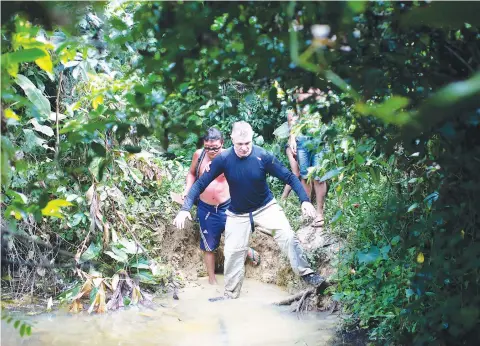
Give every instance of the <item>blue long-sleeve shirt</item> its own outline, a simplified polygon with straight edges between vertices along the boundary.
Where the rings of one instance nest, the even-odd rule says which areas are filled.
[[[292,187],[292,188],[298,196],[301,202],[310,201],[305,191],[298,178],[284,166],[279,161],[274,155],[257,146],[253,146],[251,154],[243,158],[238,157],[232,148],[227,149],[221,153],[212,161],[209,172],[205,172],[193,185],[185,199],[184,203],[181,210],[189,211],[193,205],[195,201],[210,183],[223,172],[229,185],[231,198],[230,211],[237,214],[252,212],[260,208],[268,203],[273,199],[273,195],[267,184],[266,175],[269,174],[278,178]]]

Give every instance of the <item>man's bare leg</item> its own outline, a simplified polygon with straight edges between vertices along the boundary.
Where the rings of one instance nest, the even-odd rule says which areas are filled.
[[[209,279],[209,283],[212,285],[216,285],[217,283],[215,273],[215,256],[214,252],[205,251],[204,254],[204,259]]]
[[[314,188],[316,196],[317,208],[317,212],[318,216],[316,220],[314,221],[314,225],[317,227],[323,227],[324,223],[324,210],[325,198],[327,190],[327,187],[326,182],[319,182],[316,180],[314,180]]]

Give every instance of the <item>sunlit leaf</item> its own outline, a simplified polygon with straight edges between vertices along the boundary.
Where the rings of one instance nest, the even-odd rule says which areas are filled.
[[[74,205],[72,203],[62,199],[56,199],[48,202],[46,206],[41,211],[43,216],[51,216],[60,218],[64,218],[60,211],[62,207],[66,207]]]
[[[424,263],[424,254],[421,252],[419,252],[417,256],[417,262],[421,264]]]
[[[4,111],[5,118],[10,119],[12,119],[18,121],[20,120],[19,116],[13,111],[9,108]]]
[[[35,63],[43,70],[50,73],[53,73],[53,64],[50,55],[46,50],[45,52],[45,56],[35,60]]]
[[[104,100],[103,95],[96,95],[92,100],[92,107],[96,110],[100,104],[103,104]]]
[[[19,63],[32,62],[45,56],[46,54],[45,50],[38,48],[31,48],[27,49],[19,50],[1,55],[2,63],[8,64],[13,63],[17,64]]]

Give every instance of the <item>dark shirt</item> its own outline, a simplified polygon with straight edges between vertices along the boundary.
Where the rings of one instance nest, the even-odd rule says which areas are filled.
[[[278,178],[292,187],[292,188],[298,196],[301,202],[310,201],[298,178],[280,163],[278,159],[272,154],[257,146],[253,146],[251,154],[243,158],[238,157],[232,148],[225,150],[212,161],[210,167],[210,171],[205,173],[194,183],[185,199],[184,203],[181,210],[189,211],[193,205],[194,201],[217,176],[224,173],[229,186],[231,198],[230,211],[237,214],[252,212],[264,206],[273,199],[273,195],[268,186],[266,179],[267,173]]]

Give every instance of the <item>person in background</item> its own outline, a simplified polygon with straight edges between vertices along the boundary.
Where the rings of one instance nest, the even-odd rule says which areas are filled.
[[[290,142],[291,136],[290,136],[292,125],[296,119],[296,115],[292,108],[287,111],[287,119],[289,131],[289,137],[286,145],[285,146],[285,152],[289,162],[292,173],[300,179],[300,173],[298,163],[296,157],[296,153],[293,152],[290,146]],[[287,184],[284,188],[281,198],[283,200],[287,199],[291,191],[291,186]]]
[[[289,142],[291,151],[296,155],[299,167],[302,184],[308,196],[311,197],[312,191],[312,185],[316,196],[317,210],[317,217],[313,220],[312,227],[324,227],[324,208],[327,189],[326,181],[320,182],[320,176],[313,177],[313,182],[307,182],[309,168],[318,166],[322,162],[324,154],[328,151],[322,139],[315,139],[306,133],[303,127],[301,134],[295,134],[295,130],[290,132],[290,138]],[[311,97],[315,97],[317,100],[321,98],[320,90],[311,88],[306,93],[300,87],[295,93],[297,104]],[[295,125],[300,117],[308,113],[310,107],[306,106],[300,110],[300,114],[291,117],[291,126]],[[324,127],[323,123],[318,125]],[[319,144],[322,148],[318,148]]]

